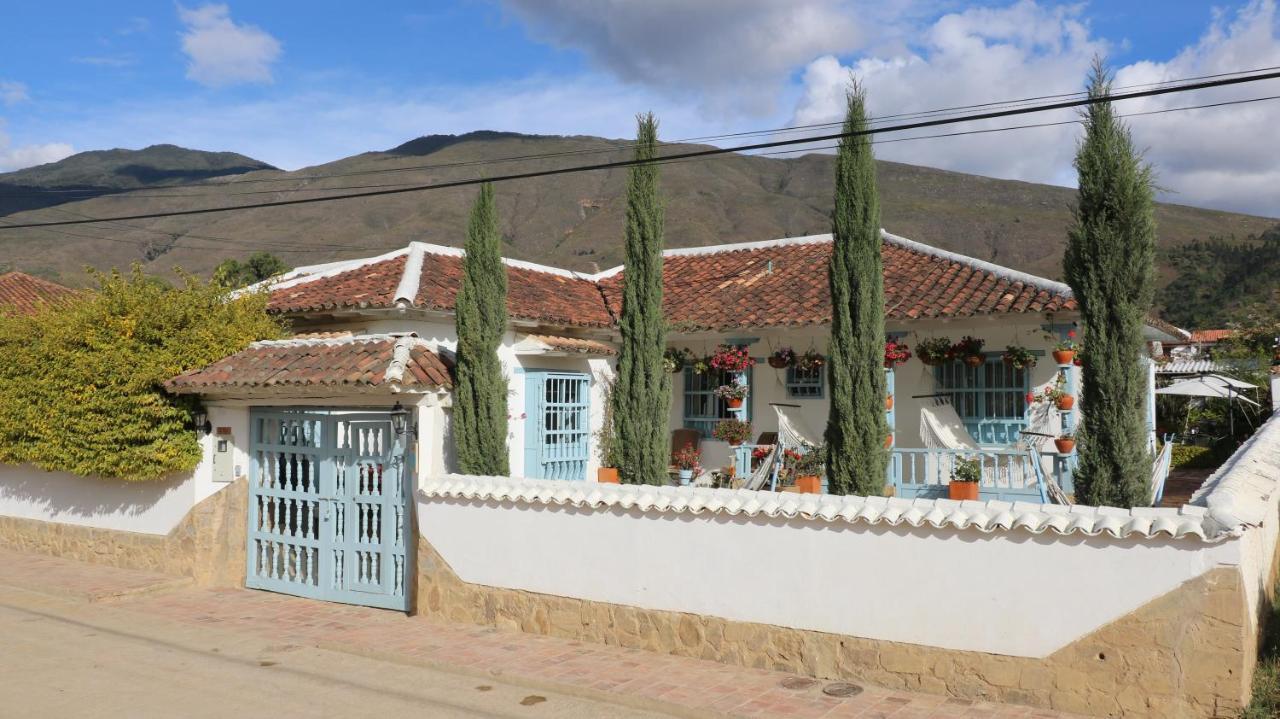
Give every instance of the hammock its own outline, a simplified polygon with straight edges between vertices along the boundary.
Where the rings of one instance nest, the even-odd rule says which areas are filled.
[[[768,454],[744,481],[743,488],[750,489],[761,489],[768,480],[775,489],[779,465],[778,460],[783,450],[791,448],[814,447],[822,443],[821,436],[813,433],[800,416],[792,411],[797,407],[781,404],[771,404],[777,414],[778,440],[770,449]]]
[[[983,448],[975,441],[962,420],[947,397],[934,397],[932,404],[927,403],[920,409],[920,434],[924,448],[947,450],[970,453],[975,457],[983,454]],[[1000,463],[994,455],[989,455],[992,463],[983,462],[982,476],[983,484],[998,487],[1028,487],[1040,482],[1043,469],[1039,464],[1038,444],[1033,437],[1024,436],[1016,448],[1026,450],[1028,464],[1013,461],[1011,457]],[[941,478],[944,472],[943,461],[940,456],[925,456],[926,476]],[[1031,421],[1035,427],[1043,426],[1044,417],[1037,419],[1033,417]]]

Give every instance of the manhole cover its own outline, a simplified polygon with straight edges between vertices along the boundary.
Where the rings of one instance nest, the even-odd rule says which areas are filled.
[[[849,683],[838,682],[829,684],[822,689],[823,693],[829,696],[841,698],[855,696],[859,694],[863,691],[862,687],[858,685]]]
[[[818,682],[812,679],[800,677],[790,677],[781,681],[781,687],[791,690],[805,690],[816,685]]]

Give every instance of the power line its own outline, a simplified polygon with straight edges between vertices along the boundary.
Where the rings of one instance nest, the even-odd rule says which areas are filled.
[[[259,194],[271,194],[275,192],[320,191],[343,189],[360,189],[402,186],[392,184],[306,189],[249,191],[238,193],[220,193],[212,195],[176,194],[139,195],[134,193],[151,190],[156,191],[194,187],[217,187],[232,184],[292,182],[410,171],[482,166],[513,162],[581,155],[613,153],[635,148],[634,142],[600,148],[589,148],[464,161],[354,171],[350,172],[232,180],[204,181],[103,192],[87,189],[62,189],[29,194],[35,196],[51,193],[85,194],[97,198],[165,198],[220,197]],[[1005,100],[872,117],[868,121],[871,126],[892,119],[916,118],[952,114],[966,110],[998,107],[1005,108],[1023,106],[1044,100],[1084,96],[1088,91],[1076,91],[1009,100]],[[821,128],[839,127],[843,121],[835,121],[768,129],[687,138],[660,143],[671,145],[765,135],[787,134]],[[1112,91],[1173,85],[1186,82],[1252,74],[1280,70],[1280,65],[1248,70],[1212,74],[1116,87]],[[23,194],[0,194],[0,197],[28,196]],[[378,160],[391,160],[385,157]]]
[[[1280,71],[1248,76],[1221,78],[1173,86],[1023,107],[1004,109],[956,117],[940,118],[869,129],[852,133],[842,132],[803,138],[770,141],[731,148],[710,148],[648,159],[634,159],[525,172],[487,178],[473,178],[431,184],[309,198],[301,198],[219,208],[201,208],[92,219],[61,221],[49,223],[25,223],[0,226],[0,230],[183,216],[286,206],[453,188],[492,182],[501,182],[608,169],[621,169],[640,165],[714,156],[743,151],[798,145],[870,135],[1079,107],[1280,78]]]

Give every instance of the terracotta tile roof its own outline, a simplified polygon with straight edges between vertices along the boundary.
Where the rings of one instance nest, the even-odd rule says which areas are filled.
[[[302,271],[285,276],[271,293],[270,310],[280,313],[297,313],[356,308],[389,308],[398,304],[447,312],[454,310],[462,275],[461,250],[415,243],[408,248],[390,256],[326,267],[319,272]],[[598,287],[589,279],[568,271],[508,261],[508,313],[511,318],[569,326],[604,327],[611,325],[613,320],[602,300]]]
[[[664,311],[673,326],[683,329],[721,329],[822,324],[831,320],[827,267],[832,246],[829,234],[807,238],[694,250],[668,252],[664,260]],[[1039,312],[1077,309],[1067,286],[1017,272],[886,234],[883,254],[887,318],[900,320],[962,317],[1001,313]],[[620,310],[622,273],[603,278],[601,285],[614,313]]]
[[[1225,329],[1210,329],[1206,330],[1192,330],[1190,340],[1193,343],[1212,343],[1220,341],[1229,337],[1235,333],[1235,330]]]
[[[615,347],[605,342],[589,339],[550,335],[528,335],[527,339],[551,351],[575,354],[607,356],[617,355],[618,351]]]
[[[35,277],[22,272],[14,271],[0,275],[0,313],[12,311],[22,314],[33,313],[42,303],[74,295],[75,291],[62,285]]]
[[[449,368],[426,342],[410,335],[384,335],[299,339],[256,342],[245,349],[202,368],[186,372],[167,381],[164,385],[168,391],[178,394],[194,394],[220,390],[246,390],[291,387],[318,387],[356,389],[392,387],[407,389],[451,388],[453,384]]]

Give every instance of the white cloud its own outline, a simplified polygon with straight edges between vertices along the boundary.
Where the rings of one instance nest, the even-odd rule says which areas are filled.
[[[686,0],[505,0],[505,5],[521,19],[535,38],[562,47],[581,50],[592,62],[626,82],[643,85],[671,97],[697,98],[705,109],[719,111],[744,111],[755,116],[770,113],[792,72],[805,63],[825,53],[845,53],[858,47],[868,38],[867,27],[856,19],[864,16],[853,11],[851,0],[705,0],[693,3]]]
[[[23,83],[15,81],[0,80],[0,102],[7,106],[14,105],[29,100],[28,87]]]
[[[186,30],[181,34],[183,52],[188,56],[187,77],[210,88],[246,83],[270,83],[273,79],[271,67],[281,54],[281,46],[278,40],[260,28],[247,24],[238,24],[231,19],[228,6],[224,4],[210,4],[192,9],[180,6],[177,13]]]
[[[4,130],[4,119],[0,117],[0,172],[7,172],[45,163],[54,162],[73,154],[74,150],[71,145],[64,143],[48,143],[13,147],[9,136]]]
[[[1048,7],[1026,0],[1002,9],[973,9],[941,17],[928,30],[917,51],[865,58],[846,67],[833,57],[823,57],[807,65],[802,80],[804,89],[792,120],[800,124],[839,120],[843,112],[843,93],[852,72],[867,85],[871,114],[880,116],[974,103],[1078,91],[1082,88],[1092,55],[1106,52],[1107,43],[1091,35],[1080,6]],[[1280,100],[1268,103],[1130,118],[1136,144],[1146,150],[1167,200],[1278,216],[1274,187],[1280,186],[1280,143],[1269,141],[1280,122]],[[878,144],[875,151],[880,158],[998,177],[1074,185],[1076,176],[1071,166],[1079,125],[1067,125],[929,140]],[[1167,62],[1141,62],[1117,69],[1116,87],[1280,64],[1275,0],[1255,0],[1232,15],[1218,14],[1199,42]],[[1119,103],[1121,114],[1247,97],[1280,94],[1280,80],[1255,85]],[[899,137],[1075,119],[1071,110],[880,136],[880,141]]]

